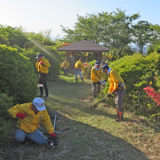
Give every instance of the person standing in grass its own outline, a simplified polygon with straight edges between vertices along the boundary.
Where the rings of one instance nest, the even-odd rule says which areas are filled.
[[[100,92],[100,88],[102,82],[103,84],[103,81],[101,79],[103,73],[102,72],[102,67],[100,67],[100,62],[98,61],[96,61],[94,66],[92,67],[91,72],[92,87],[92,92],[94,99]]]
[[[50,64],[48,60],[44,58],[43,54],[41,53],[39,53],[36,58],[37,60],[38,58],[37,64],[36,62],[36,67],[39,73],[39,84],[43,84],[43,86],[38,88],[40,88],[40,95],[38,95],[38,97],[42,97],[43,95],[43,88],[44,86],[46,96],[45,97],[45,98],[49,98],[48,93],[47,81],[48,67],[50,67]]]
[[[74,68],[76,82],[78,82],[78,74],[81,78],[82,82],[84,82],[83,77],[81,71],[81,69],[87,70],[86,69],[83,65],[82,62],[83,59],[81,58],[76,62],[75,66],[75,70]]]
[[[87,52],[86,55],[86,61],[88,61],[89,57],[89,52]]]
[[[18,104],[9,109],[8,109],[7,113],[13,118],[18,118],[18,121],[16,127],[17,127],[15,131],[15,140],[18,142],[25,142],[25,139],[28,138],[37,143],[41,145],[43,145],[48,144],[48,140],[44,135],[43,133],[38,130],[39,124],[41,122],[43,124],[50,135],[52,137],[57,138],[57,135],[53,133],[54,131],[54,129],[52,123],[51,123],[49,115],[46,108],[44,104],[44,100],[42,98],[38,97],[34,99],[32,103],[30,103]]]
[[[106,64],[102,66],[103,72],[105,72],[108,76],[108,80],[110,85],[109,86],[109,90],[107,95],[109,96],[107,96],[108,98],[113,91],[115,93],[115,97],[116,111],[116,116],[117,116],[119,117],[115,120],[118,122],[123,120],[124,110],[122,105],[124,96],[126,91],[126,87],[124,82],[122,78],[118,73],[117,71],[113,70]]]
[[[67,73],[67,76],[69,74],[68,71],[69,66],[70,68],[70,64],[67,57],[65,61],[64,60],[61,66],[63,69],[64,74]]]

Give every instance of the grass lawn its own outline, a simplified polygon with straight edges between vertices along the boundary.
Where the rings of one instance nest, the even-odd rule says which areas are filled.
[[[79,79],[78,83],[75,83],[75,79],[73,75],[70,77],[61,75],[60,77],[54,80],[49,80],[48,82],[49,94],[50,98],[45,100],[45,104],[49,109],[49,114],[52,110],[60,113],[59,118],[56,123],[56,130],[60,131],[67,125],[71,129],[63,134],[58,134],[59,142],[59,146],[55,149],[48,146],[40,146],[32,142],[27,145],[24,145],[14,142],[14,127],[6,140],[0,141],[0,159],[21,160],[31,160],[29,159],[40,160],[44,159],[48,160],[52,159],[57,160],[77,160],[75,159],[84,160],[148,160],[146,159],[156,160],[160,159],[160,133],[154,129],[143,121],[143,117],[139,117],[128,112],[124,114],[125,121],[120,123],[116,122],[114,117],[115,109],[110,106],[101,103],[96,109],[90,110],[90,106],[95,100],[91,96],[91,81],[87,80],[84,83]]]

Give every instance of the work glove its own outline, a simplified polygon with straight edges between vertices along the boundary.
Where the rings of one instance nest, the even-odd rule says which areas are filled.
[[[51,132],[50,136],[56,138],[58,138],[56,134],[52,133]]]
[[[110,93],[109,94],[108,92],[107,97],[112,97]]]
[[[101,81],[100,79],[100,83],[103,83],[102,79]]]
[[[40,64],[43,65],[44,65],[44,62],[41,61]]]
[[[17,113],[16,116],[21,119],[24,119],[26,116],[26,114],[24,113]]]
[[[116,90],[111,91],[114,92],[116,92]]]
[[[52,136],[48,138],[48,142],[51,147],[54,146],[56,147],[58,144],[58,138],[56,134],[52,133],[49,135]]]
[[[106,83],[106,81],[104,81],[103,84],[104,86]]]

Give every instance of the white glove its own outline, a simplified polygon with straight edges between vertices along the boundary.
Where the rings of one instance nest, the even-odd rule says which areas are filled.
[[[104,86],[106,83],[106,81],[104,81],[103,84]]]
[[[104,81],[100,80],[100,84],[101,83]]]

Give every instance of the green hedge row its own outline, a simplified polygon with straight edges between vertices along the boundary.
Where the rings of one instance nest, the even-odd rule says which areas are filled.
[[[5,93],[9,96],[12,96],[13,98],[13,103],[19,103],[28,102],[32,101],[34,96],[36,95],[37,89],[37,84],[38,80],[34,71],[33,65],[31,63],[27,58],[17,52],[17,49],[13,49],[12,47],[8,47],[5,45],[0,45],[0,74],[0,89],[1,93]]]

